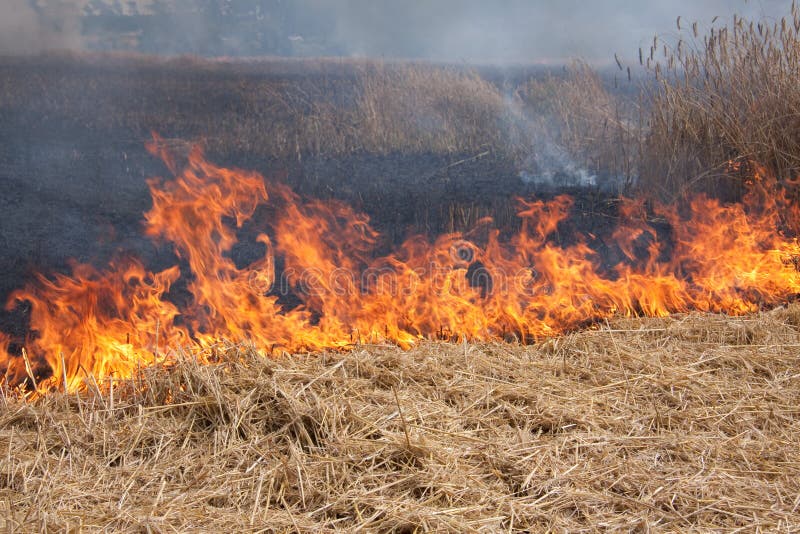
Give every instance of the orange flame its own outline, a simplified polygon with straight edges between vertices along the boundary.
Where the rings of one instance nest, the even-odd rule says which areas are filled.
[[[89,265],[73,264],[72,275],[43,276],[10,296],[9,309],[24,300],[31,305],[30,334],[24,343],[27,356],[50,367],[51,377],[39,382],[39,388],[80,388],[86,377],[130,377],[139,366],[170,360],[176,347],[206,349],[222,339],[250,341],[264,353],[342,348],[361,342],[390,341],[406,347],[423,338],[491,340],[513,337],[525,341],[562,332],[615,314],[658,316],[691,309],[739,314],[784,301],[800,292],[799,249],[796,238],[800,212],[788,193],[757,169],[743,204],[726,204],[700,195],[682,212],[664,205],[648,211],[640,200],[621,200],[620,223],[609,238],[624,258],[617,265],[605,268],[586,236],[572,236],[571,245],[555,245],[553,236],[570,214],[573,200],[563,195],[549,201],[520,201],[521,230],[507,239],[484,218],[472,235],[448,234],[431,241],[422,235],[409,238],[390,255],[377,254],[382,242],[365,217],[338,201],[303,201],[285,185],[268,183],[257,173],[211,165],[197,148],[190,153],[186,167],[171,180],[150,179],[153,208],[144,214],[147,235],[170,244],[189,270],[183,274],[177,266],[153,274],[134,258],[117,259],[101,272]],[[263,245],[263,256],[239,268],[229,254],[238,242],[237,229],[253,221],[259,207],[268,207],[271,216],[255,240]],[[12,350],[10,337],[0,334],[0,362],[10,383],[20,383],[31,371]],[[186,276],[190,301],[176,305],[169,289],[182,276]],[[175,163],[157,137],[148,148],[175,169]],[[672,233],[667,238],[647,216],[651,212]]]

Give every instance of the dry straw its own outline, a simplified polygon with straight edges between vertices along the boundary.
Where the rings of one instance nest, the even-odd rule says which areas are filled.
[[[796,531],[800,526],[800,305],[744,318],[692,315],[664,319],[624,320],[536,345],[425,343],[408,352],[385,346],[359,346],[349,352],[262,359],[243,345],[219,346],[217,364],[202,367],[187,357],[171,368],[151,367],[132,380],[104,384],[81,395],[52,394],[28,403],[5,391],[0,426],[0,521],[7,532],[101,530],[140,532],[210,531],[265,532],[449,531],[453,532],[586,531],[613,529],[674,532],[699,531]]]

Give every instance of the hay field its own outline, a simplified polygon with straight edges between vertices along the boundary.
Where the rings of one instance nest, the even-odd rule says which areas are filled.
[[[205,531],[255,532],[414,531],[488,532],[629,530],[669,532],[704,531],[798,531],[800,520],[800,304],[740,318],[696,314],[660,319],[620,319],[602,327],[527,346],[512,344],[424,343],[406,353],[392,346],[355,346],[351,352],[260,358],[243,345],[219,346],[217,364],[202,367],[188,358],[171,368],[151,367],[130,383],[92,385],[81,396],[55,393],[28,403],[4,391],[0,428],[0,527],[8,532],[79,531],[168,532]]]

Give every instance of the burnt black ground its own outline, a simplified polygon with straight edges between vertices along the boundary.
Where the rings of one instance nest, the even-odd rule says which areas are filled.
[[[288,66],[282,72],[267,74],[256,69],[195,73],[162,65],[139,71],[121,72],[118,64],[90,66],[41,60],[0,62],[5,93],[0,93],[0,245],[0,301],[6,302],[10,293],[30,280],[35,273],[69,272],[69,261],[89,262],[100,267],[117,254],[134,253],[155,271],[177,262],[169,247],[154,245],[141,231],[142,214],[151,207],[146,177],[169,175],[165,166],[144,149],[151,127],[140,118],[163,111],[151,102],[163,102],[164,95],[136,95],[125,91],[124,77],[149,76],[154,82],[198,75],[197,93],[173,95],[179,108],[212,114],[215,104],[227,109],[218,91],[206,94],[202,90],[209,75],[217,88],[220,83],[237,83],[248,77],[279,76],[287,83],[309,83],[309,75]],[[413,233],[437,234],[468,229],[481,215],[492,215],[499,227],[511,231],[517,226],[515,197],[547,197],[566,192],[576,197],[575,212],[560,239],[579,233],[599,233],[613,224],[614,197],[591,188],[545,190],[521,181],[515,162],[497,149],[478,154],[402,153],[379,154],[355,153],[340,157],[308,155],[288,160],[271,159],[243,149],[207,154],[215,164],[257,170],[270,179],[284,180],[302,196],[340,199],[369,216],[375,228],[383,235],[386,248]],[[84,77],[88,85],[106,76],[123,77],[102,107],[88,100],[76,78]],[[25,307],[0,315],[0,329],[19,335],[25,330]],[[174,138],[212,135],[178,123],[162,134]],[[245,257],[254,254],[245,235],[234,253]],[[325,83],[348,87],[333,71],[324,71]],[[47,94],[56,94],[62,104],[59,108],[41,99]],[[614,254],[598,241],[595,246],[613,263]],[[48,91],[35,90],[37,84],[46,84]],[[120,118],[97,116],[117,112]],[[500,81],[501,71],[488,72]],[[24,93],[31,90],[31,101],[25,100]]]

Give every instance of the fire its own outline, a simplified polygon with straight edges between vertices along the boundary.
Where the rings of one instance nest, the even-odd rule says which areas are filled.
[[[377,253],[386,245],[365,216],[338,201],[303,200],[285,185],[266,181],[258,173],[214,166],[195,148],[181,171],[158,137],[147,148],[164,160],[175,175],[172,180],[150,179],[153,208],[144,214],[146,235],[173,248],[182,264],[154,273],[133,256],[119,257],[101,271],[87,264],[73,264],[71,275],[37,275],[36,280],[11,295],[7,308],[30,302],[30,333],[23,341],[0,333],[0,357],[8,384],[20,384],[42,366],[50,370],[49,378],[40,373],[37,388],[79,389],[87,378],[130,377],[138,367],[171,360],[176,349],[193,350],[202,359],[219,340],[249,341],[265,354],[349,347],[356,343],[391,342],[407,347],[423,338],[532,341],[615,315],[659,316],[689,310],[742,314],[784,301],[800,292],[797,232],[800,212],[789,194],[757,168],[743,204],[728,204],[700,195],[682,212],[671,206],[646,207],[642,201],[621,199],[618,227],[604,239],[618,249],[621,261],[609,268],[592,246],[593,236],[572,236],[567,245],[557,245],[552,237],[570,214],[572,199],[563,195],[550,200],[519,201],[520,229],[509,238],[484,218],[470,234],[446,234],[432,240],[417,234],[387,254]],[[260,231],[255,238],[264,251],[248,265],[238,266],[230,256],[243,226],[258,223]],[[182,279],[189,297],[177,298],[169,290]]]

